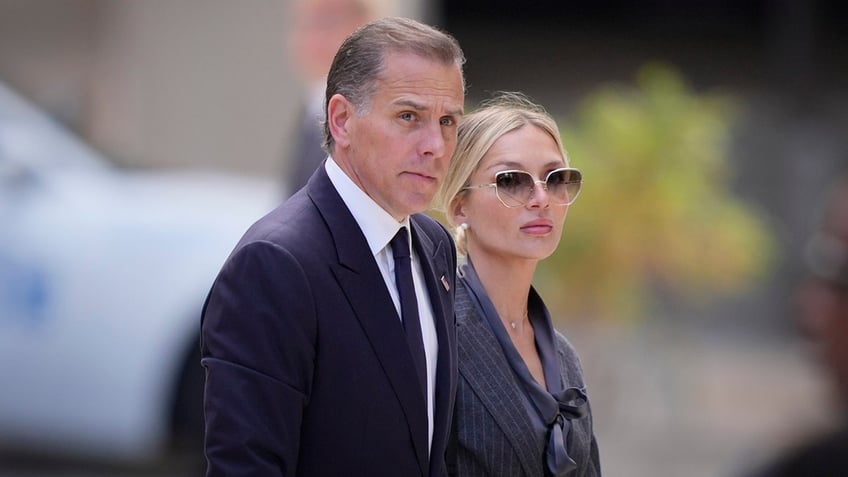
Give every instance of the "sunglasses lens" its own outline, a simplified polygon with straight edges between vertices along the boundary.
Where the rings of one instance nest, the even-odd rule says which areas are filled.
[[[556,203],[561,204],[570,204],[575,200],[580,190],[582,177],[581,173],[577,170],[571,169],[560,169],[551,172],[546,179],[547,192]]]
[[[536,188],[536,182],[533,176],[528,172],[511,170],[497,173],[495,178],[496,192],[500,200],[508,207],[517,207],[527,204],[533,195]],[[560,205],[570,204],[576,199],[581,187],[582,176],[579,170],[566,168],[552,170],[546,177],[545,188],[552,203]]]
[[[532,193],[534,182],[533,178],[529,173],[518,171],[507,171],[496,174],[496,190],[499,197],[505,204],[511,207],[522,205],[526,203]]]

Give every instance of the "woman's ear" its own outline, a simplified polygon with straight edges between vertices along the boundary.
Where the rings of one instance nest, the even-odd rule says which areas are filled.
[[[350,102],[341,94],[334,94],[330,99],[327,106],[327,120],[330,133],[337,147],[344,148],[350,146],[350,133],[349,129],[351,125],[349,120],[355,113],[354,105]]]
[[[449,212],[451,216],[453,223],[456,224],[468,223],[469,218],[466,212],[465,207],[464,194],[461,194],[452,201],[449,208]]]

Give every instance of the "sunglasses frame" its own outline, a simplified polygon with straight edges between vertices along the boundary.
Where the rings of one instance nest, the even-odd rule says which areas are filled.
[[[461,189],[462,191],[470,189],[487,188],[494,187],[497,199],[507,208],[514,208],[526,206],[533,197],[535,193],[537,184],[541,184],[545,191],[548,192],[548,181],[552,174],[566,171],[579,173],[580,177],[580,181],[569,181],[564,184],[580,184],[582,189],[582,172],[578,169],[570,167],[562,167],[551,170],[547,173],[544,180],[537,180],[535,176],[529,172],[518,169],[514,169],[499,171],[495,174],[495,181],[487,184],[473,185],[466,186]],[[522,173],[528,175],[533,182],[530,194],[525,202],[514,205],[507,204],[501,196],[497,183],[498,177],[503,174],[509,173]],[[580,188],[570,201],[566,203],[552,203],[552,205],[558,205],[567,206],[573,204],[579,194]]]

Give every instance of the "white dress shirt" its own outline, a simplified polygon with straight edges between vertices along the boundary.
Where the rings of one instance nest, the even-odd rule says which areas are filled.
[[[325,164],[325,168],[330,180],[362,231],[374,256],[395,306],[399,320],[401,316],[400,300],[394,277],[394,261],[389,243],[401,227],[407,227],[411,240],[412,234],[408,216],[401,222],[397,221],[355,184],[330,156]],[[435,382],[438,351],[438,344],[433,311],[420,262],[413,247],[411,255],[413,280],[417,300],[427,366],[427,380],[428,442],[432,445]]]

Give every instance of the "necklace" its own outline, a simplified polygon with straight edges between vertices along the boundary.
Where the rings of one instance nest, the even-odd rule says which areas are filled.
[[[515,330],[517,329],[518,322],[514,321],[509,321],[509,323],[512,329]],[[525,311],[522,322],[527,322],[528,320],[528,315],[527,311]]]

